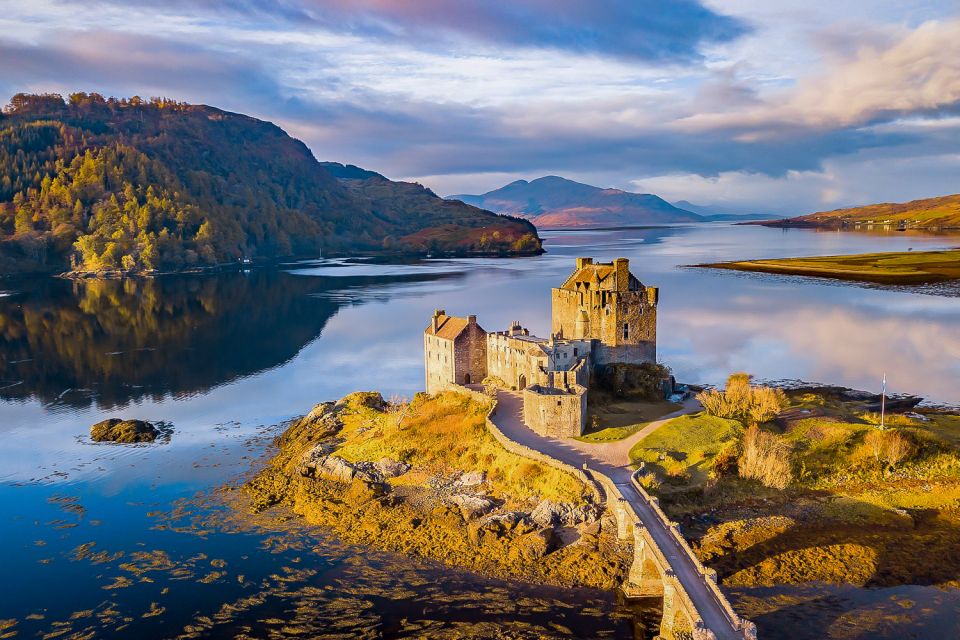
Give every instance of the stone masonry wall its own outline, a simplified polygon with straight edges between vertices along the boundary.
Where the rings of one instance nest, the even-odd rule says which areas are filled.
[[[541,367],[545,369],[548,363],[546,354],[539,356],[532,355],[527,351],[536,347],[531,343],[512,338],[501,333],[488,333],[487,338],[487,375],[500,378],[510,387],[520,389],[526,386],[546,383]]]
[[[536,386],[525,388],[523,395],[523,411],[524,423],[535,432],[541,435],[560,438],[579,437],[582,433],[586,423],[587,397],[587,389],[579,386],[574,387],[568,392],[555,388]]]
[[[426,391],[430,394],[434,394],[444,390],[455,381],[455,365],[454,342],[443,338],[424,333],[424,355]]]
[[[454,381],[459,384],[480,383],[487,375],[487,334],[476,322],[475,317],[471,316],[470,322],[464,331],[454,340]]]

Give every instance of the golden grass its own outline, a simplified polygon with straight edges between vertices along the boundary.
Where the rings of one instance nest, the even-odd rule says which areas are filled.
[[[538,498],[581,503],[587,487],[572,475],[507,451],[486,430],[485,417],[490,408],[462,394],[447,392],[431,397],[421,394],[414,399],[406,412],[381,412],[359,404],[351,404],[350,411],[343,413],[344,427],[340,435],[346,440],[335,453],[350,462],[391,458],[412,464],[417,475],[450,474],[459,471],[482,471],[486,473],[488,482],[496,492],[519,499]]]

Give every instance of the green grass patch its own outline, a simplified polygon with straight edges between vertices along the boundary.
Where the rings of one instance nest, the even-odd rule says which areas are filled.
[[[630,458],[633,463],[644,462],[651,468],[660,468],[668,476],[689,476],[692,484],[698,484],[706,480],[713,458],[725,447],[735,441],[743,428],[737,421],[709,416],[702,412],[674,418],[637,443],[630,451]]]
[[[586,442],[603,443],[619,441],[632,435],[649,424],[682,408],[682,404],[665,401],[631,401],[627,400],[613,401],[598,400],[591,408],[600,423],[600,428],[594,431],[589,431],[577,439]]]

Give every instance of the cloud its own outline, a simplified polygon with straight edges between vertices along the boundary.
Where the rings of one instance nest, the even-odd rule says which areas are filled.
[[[24,90],[35,88],[56,89],[65,92],[92,90],[119,95],[165,95],[176,98],[186,95],[197,101],[205,101],[217,106],[218,98],[246,96],[261,104],[278,99],[285,93],[278,82],[254,60],[219,54],[187,40],[129,34],[112,31],[59,31],[48,42],[34,44],[0,39],[0,76],[11,89]]]
[[[749,27],[741,21],[715,12],[697,0],[514,0],[510,2],[494,2],[486,0],[273,0],[173,0],[168,6],[221,14],[243,15],[274,23],[293,23],[302,28],[313,28],[402,43],[415,48],[444,48],[467,49],[476,44],[497,48],[533,47],[648,61],[682,61],[700,58],[699,49],[704,44],[728,42],[747,32]],[[126,0],[108,0],[105,4],[126,5]]]
[[[827,72],[801,79],[793,89],[738,112],[699,113],[678,121],[677,126],[694,131],[723,129],[740,131],[743,139],[797,135],[799,130],[855,127],[914,114],[929,114],[960,108],[960,19],[942,21],[929,21],[891,41],[882,39],[872,32],[853,51],[848,40],[841,46],[830,46]]]
[[[760,28],[735,41],[713,38],[712,13],[691,0],[653,9],[653,2],[595,4],[572,0],[499,3],[393,0],[324,1],[170,0],[154,10],[118,0],[101,0],[94,11],[72,12],[79,6],[60,0],[37,0],[0,13],[0,92],[85,90],[115,95],[161,95],[208,104],[273,121],[308,144],[318,158],[359,164],[396,178],[419,179],[441,193],[485,191],[511,179],[556,173],[609,187],[663,189],[666,196],[710,205],[711,194],[748,209],[790,214],[855,203],[870,190],[892,200],[918,197],[921,186],[942,194],[956,181],[926,168],[957,153],[960,119],[949,119],[957,65],[956,18],[909,27],[871,24],[840,38],[837,25],[816,32],[814,41],[797,37],[789,42],[792,51],[807,43],[809,63],[799,81],[783,75],[782,56],[771,70],[765,51],[776,57],[793,19],[767,4]],[[745,16],[732,21],[740,27],[752,15],[751,0],[724,3]],[[877,170],[883,184],[852,167],[855,161]],[[636,50],[632,38],[641,39],[654,49]],[[539,19],[516,22],[526,11]],[[825,71],[808,71],[819,58]],[[768,24],[780,25],[772,42]]]

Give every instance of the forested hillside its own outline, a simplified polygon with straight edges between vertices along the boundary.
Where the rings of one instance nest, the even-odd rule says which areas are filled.
[[[476,254],[539,253],[540,241],[532,224],[441,199],[420,185],[393,182],[376,173],[356,167],[317,162],[308,148],[271,123],[205,106],[161,100],[106,99],[96,94],[76,93],[65,101],[58,95],[16,95],[0,117],[0,273],[59,270],[147,272],[216,265],[241,259],[374,252]]]

